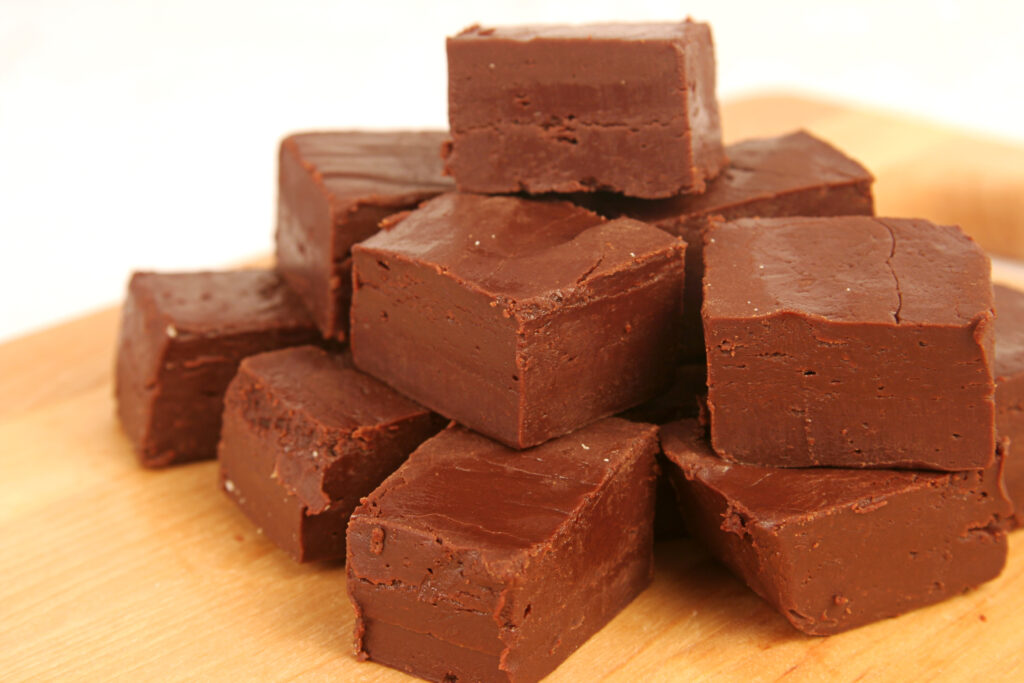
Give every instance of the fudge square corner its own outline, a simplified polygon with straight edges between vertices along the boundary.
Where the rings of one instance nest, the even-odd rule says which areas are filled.
[[[952,471],[987,467],[994,457],[993,302],[989,258],[958,228],[921,220],[853,216],[829,218],[746,219],[715,225],[706,235],[703,321],[707,348],[711,441],[717,453],[729,460],[776,466],[901,467]]]
[[[514,448],[530,447],[646,401],[668,387],[673,378],[679,355],[685,243],[679,238],[633,219],[608,220],[566,201],[536,201],[510,197],[449,193],[430,200],[392,226],[353,248],[354,290],[351,318],[351,348],[356,366],[434,411]]]

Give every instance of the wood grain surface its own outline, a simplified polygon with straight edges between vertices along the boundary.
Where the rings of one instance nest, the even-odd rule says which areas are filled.
[[[213,462],[154,472],[140,469],[115,420],[110,379],[119,312],[106,310],[0,347],[0,680],[255,681],[405,681],[409,677],[371,663],[359,664],[351,654],[352,611],[346,597],[343,565],[298,566],[266,542],[217,488]],[[658,545],[656,582],[546,680],[553,681],[615,681],[1024,680],[1024,531],[1011,536],[1010,559],[1003,576],[966,596],[826,639],[805,637],[700,550],[685,540]],[[993,248],[992,239],[1023,246],[1019,150],[882,117],[800,100],[769,98],[728,105],[725,118],[732,139],[804,126],[834,140],[877,172],[880,210],[946,220],[955,214]],[[1020,267],[1000,263],[995,277],[1024,288]],[[977,186],[940,173],[967,166],[977,171]],[[996,160],[1016,158],[1018,166],[1004,170]]]

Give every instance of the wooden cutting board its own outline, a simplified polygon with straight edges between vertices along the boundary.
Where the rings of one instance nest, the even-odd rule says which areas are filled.
[[[217,489],[213,462],[154,472],[140,469],[114,418],[111,377],[118,311],[108,310],[0,346],[0,680],[404,681],[409,677],[374,664],[358,664],[351,654],[352,613],[346,595],[343,565],[298,566],[268,544]],[[1011,536],[1010,560],[1002,577],[969,594],[926,609],[829,638],[804,637],[706,555],[686,540],[658,545],[655,584],[552,674],[550,681],[835,680],[1024,680],[1024,531]],[[727,105],[724,115],[730,138],[776,133],[802,125],[831,139],[876,170],[880,211],[960,221],[992,249],[1008,244],[1007,253],[1024,253],[1022,150],[880,115],[787,98],[760,98]],[[1002,263],[996,277],[1024,288],[1020,270]]]

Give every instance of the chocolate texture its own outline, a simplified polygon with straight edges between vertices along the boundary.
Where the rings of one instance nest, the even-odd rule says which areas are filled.
[[[348,591],[356,610],[356,655],[435,681],[536,681],[547,675],[645,588],[652,579],[652,523],[657,429],[612,417],[530,450],[514,451],[455,424],[425,443],[353,512],[348,531]]]
[[[351,296],[350,246],[377,232],[380,221],[391,214],[416,207],[422,201],[452,188],[452,181],[442,176],[441,145],[447,134],[440,131],[412,132],[331,131],[293,134],[282,141],[279,154],[278,213],[276,236],[276,267],[292,289],[299,294],[325,337],[344,340],[348,326],[348,313]]]
[[[716,97],[714,50],[709,25],[687,21],[681,23],[564,25],[482,28],[476,25],[448,40],[449,113],[452,141],[446,152],[446,167],[460,190],[486,193],[612,191],[632,196],[652,198],[704,191],[706,180],[716,175],[725,163]]]
[[[310,345],[256,355],[243,360],[226,393],[223,429],[218,449],[221,486],[262,531],[265,537],[300,562],[345,558],[345,527],[356,505],[406,460],[409,453],[444,426],[443,420],[371,377],[352,368],[348,354],[330,353]]]
[[[923,220],[855,217],[743,219],[711,227],[705,247],[704,325],[707,348],[711,440],[717,453],[729,460],[776,466],[898,467],[951,470],[982,468],[990,465],[994,451],[993,308],[989,258],[956,227],[935,225]]]
[[[1019,526],[1024,519],[1024,456],[1024,396],[1024,292],[1001,285],[995,285],[993,289],[997,316],[995,323],[995,382],[996,430],[999,437],[1010,438],[1010,446],[1004,469],[1005,484],[1010,498],[1015,506],[1014,526]]]
[[[662,444],[687,526],[717,558],[799,630],[812,635],[830,635],[956,596],[997,576],[1005,564],[1007,545],[1004,524],[1012,509],[1000,483],[1000,461],[988,469],[953,473],[893,470],[811,468],[803,469],[770,468],[725,462],[713,454],[696,421],[682,421],[662,427]]]
[[[352,311],[351,347],[356,365],[433,410],[512,447],[527,448],[643,402],[667,388],[677,364],[685,243],[649,225],[625,218],[610,222],[570,203],[452,193],[430,200],[395,224],[353,248],[355,290]]]
[[[265,351],[319,341],[321,337],[300,300],[275,273],[266,269],[222,272],[168,273],[135,273],[131,279],[123,310],[117,354],[115,388],[119,418],[143,465],[155,467],[215,457],[220,428],[224,393],[242,358]]]
[[[701,319],[704,235],[713,217],[728,220],[751,217],[873,215],[872,176],[863,166],[832,146],[802,130],[785,135],[741,141],[725,148],[730,164],[709,184],[704,194],[686,194],[659,200],[646,200],[603,194],[581,200],[587,205],[605,216],[626,216],[650,223],[672,234],[679,235],[687,242],[683,358],[703,360],[705,351]]]

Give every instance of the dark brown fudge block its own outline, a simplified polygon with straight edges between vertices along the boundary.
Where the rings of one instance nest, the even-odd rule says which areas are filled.
[[[405,461],[410,452],[444,426],[443,420],[371,377],[352,368],[348,354],[330,353],[310,345],[256,355],[243,360],[226,393],[222,435],[218,449],[221,485],[267,538],[300,562],[339,559],[345,557],[345,528],[360,498],[368,494]]]
[[[351,344],[356,365],[429,408],[515,448],[529,447],[640,403],[666,388],[676,364],[682,294],[684,242],[655,228],[626,218],[611,222],[569,203],[452,193],[430,200],[392,227],[355,246]]]
[[[802,130],[782,136],[741,141],[725,148],[730,163],[708,186],[705,193],[698,195],[688,194],[660,200],[644,200],[604,194],[593,196],[586,204],[600,213],[613,217],[626,216],[650,223],[672,234],[679,235],[687,242],[684,314],[684,358],[704,359],[704,343],[701,319],[704,235],[713,217],[728,220],[751,217],[873,215],[872,176],[863,166],[827,143]]]
[[[899,467],[948,470],[988,467],[994,454],[993,307],[989,258],[957,227],[935,225],[924,220],[856,217],[744,219],[711,227],[705,247],[704,325],[707,348],[711,440],[716,452],[730,460],[777,466]]]
[[[829,635],[928,605],[959,594],[999,575],[1005,563],[1008,548],[1003,526],[1012,509],[1001,488],[999,463],[985,470],[947,473],[902,470],[769,468],[725,462],[714,455],[695,421],[682,421],[662,427],[662,446],[673,467],[669,470],[677,489],[682,513],[693,535],[705,543],[710,551],[799,630],[812,635]]]
[[[551,671],[641,592],[652,580],[652,522],[657,428],[611,417],[527,451],[515,451],[454,424],[425,443],[353,513],[348,531],[348,588],[356,613],[356,654],[433,681],[537,681]]]
[[[1014,526],[1019,526],[1024,519],[1024,292],[1001,285],[995,285],[993,289],[997,316],[995,324],[995,381],[996,431],[998,436],[1010,438],[1010,446],[1004,469],[1005,484],[1010,498],[1015,506]]]
[[[215,457],[219,435],[224,393],[242,358],[261,352],[318,341],[320,336],[300,300],[273,271],[263,270],[221,272],[165,273],[135,273],[130,282],[122,316],[116,363],[116,394],[119,418],[143,465],[155,467]]]
[[[486,193],[519,192],[538,193],[607,190],[639,197],[654,198],[704,190],[706,180],[716,175],[725,163],[716,97],[714,50],[709,25],[687,21],[681,23],[565,25],[483,28],[474,25],[448,41],[450,146],[447,151],[447,170],[453,175],[460,190]]]
[[[280,146],[276,243],[277,269],[292,288],[300,295],[326,338],[344,339],[348,326],[348,312],[351,295],[350,246],[377,232],[379,222],[388,215],[414,207],[422,201],[452,188],[452,182],[442,176],[441,146],[447,134],[440,131],[411,132],[332,131],[294,134],[284,139]]]

